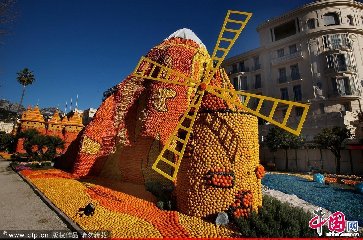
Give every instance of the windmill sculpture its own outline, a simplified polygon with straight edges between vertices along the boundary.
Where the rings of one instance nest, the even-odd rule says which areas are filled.
[[[205,64],[204,72],[200,79],[194,79],[184,74],[164,66],[143,56],[134,70],[133,76],[162,82],[170,84],[175,84],[188,87],[191,91],[190,95],[192,98],[186,111],[180,119],[176,128],[166,142],[160,154],[151,168],[168,179],[175,182],[180,165],[199,109],[201,105],[203,96],[207,92],[216,96],[226,101],[230,108],[237,110],[242,110],[261,118],[266,121],[294,134],[299,136],[310,105],[297,102],[282,100],[260,95],[209,85],[220,66],[242,31],[251,17],[251,13],[229,10],[226,16],[210,61]],[[294,107],[298,107],[302,110],[302,114],[295,128],[288,126],[288,122],[291,112]],[[282,105],[287,106],[286,112],[283,113],[283,121],[278,121],[275,117],[276,108]],[[158,166],[162,162],[172,168],[172,172],[165,171]],[[262,110],[263,104],[271,104],[270,112],[265,113]],[[253,101],[258,102],[257,108],[252,108],[248,105]],[[228,79],[227,74],[222,70],[223,79]]]

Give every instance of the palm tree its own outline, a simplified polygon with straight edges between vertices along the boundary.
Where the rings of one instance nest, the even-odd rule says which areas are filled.
[[[24,69],[18,72],[17,75],[17,80],[22,86],[23,84],[23,89],[19,106],[18,107],[17,114],[19,114],[20,107],[22,104],[25,92],[25,88],[27,85],[31,85],[35,80],[35,78],[33,72],[28,69],[29,68],[24,68]]]
[[[46,142],[45,147],[46,145],[47,149],[44,155],[48,160],[53,160],[55,157],[57,153],[57,149],[64,149],[65,145],[65,142],[60,138],[56,136],[46,136]]]

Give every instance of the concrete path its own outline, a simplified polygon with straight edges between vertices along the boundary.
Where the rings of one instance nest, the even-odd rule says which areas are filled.
[[[0,156],[0,230],[63,230],[71,231],[63,221],[58,217],[56,213],[49,208],[36,194],[27,183],[23,181],[21,177],[11,169],[8,167],[10,162],[3,160]]]

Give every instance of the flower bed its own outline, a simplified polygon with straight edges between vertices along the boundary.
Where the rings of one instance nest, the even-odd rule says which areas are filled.
[[[176,211],[164,211],[159,209],[155,204],[156,200],[151,193],[145,191],[144,186],[127,183],[115,182],[108,179],[85,179],[79,180],[73,179],[71,174],[66,173],[56,169],[48,170],[25,170],[20,172],[29,180],[52,202],[71,219],[86,231],[110,230],[112,238],[154,237],[152,238],[171,237],[225,237],[232,236],[233,231],[225,227],[218,227],[197,217],[191,217],[180,213]],[[77,214],[80,208],[84,208],[89,202],[97,207],[93,216],[81,216]]]
[[[12,154],[5,152],[0,152],[0,156],[3,158],[5,159],[3,160],[10,160],[12,155]]]
[[[332,186],[325,185],[310,181],[299,177],[280,174],[267,174],[262,181],[262,184],[272,189],[275,189],[290,194],[294,194],[298,197],[310,203],[327,209],[332,212],[341,211],[346,215],[347,220],[359,222],[359,226],[363,226],[363,199],[361,194],[357,193],[352,190],[339,188]]]
[[[20,171],[29,169],[40,168],[49,168],[51,165],[51,161],[40,161],[22,162],[15,161],[10,164],[10,166],[16,171]]]

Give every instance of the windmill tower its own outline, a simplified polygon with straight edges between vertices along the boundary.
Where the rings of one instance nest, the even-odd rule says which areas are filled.
[[[197,78],[191,77],[144,57],[140,61],[135,70],[133,75],[141,78],[188,87],[191,99],[187,109],[181,117],[176,128],[167,140],[164,146],[152,167],[156,172],[175,183],[179,210],[187,214],[195,216],[207,216],[228,209],[235,214],[242,216],[247,215],[253,210],[257,210],[262,203],[261,184],[261,167],[259,163],[258,126],[257,116],[294,134],[299,134],[306,117],[309,105],[297,102],[292,102],[234,90],[224,70],[219,67],[250,18],[252,14],[244,12],[228,11],[211,57],[203,64],[204,68],[203,73]],[[288,122],[291,111],[295,107],[303,107],[303,113],[297,126],[289,126]],[[278,122],[274,117],[276,107],[286,104],[287,110],[282,122]],[[201,107],[203,102],[206,106],[206,98],[215,99],[210,106]],[[261,110],[263,105],[270,107],[266,113]],[[252,107],[250,102],[255,102],[258,106]],[[205,112],[211,109],[215,108],[213,113]],[[216,109],[214,105],[220,105]]]
[[[261,168],[259,164],[258,127],[257,116],[294,134],[299,134],[308,111],[309,105],[234,90],[226,73],[220,66],[226,56],[251,17],[250,13],[235,11],[228,11],[215,47],[211,56],[198,38],[188,28],[177,31],[149,52],[146,57],[142,57],[132,74],[114,88],[105,98],[95,117],[87,126],[81,138],[77,157],[71,157],[74,161],[72,173],[77,176],[97,175],[136,184],[146,184],[160,181],[164,184],[174,185],[179,210],[184,213],[196,216],[206,216],[229,209],[234,213],[242,215],[257,209],[262,204],[261,187]],[[297,126],[289,126],[289,117],[293,107],[303,107],[303,113]],[[282,105],[288,106],[283,121],[279,122],[275,116],[275,110]],[[250,104],[257,101],[255,108]]]

